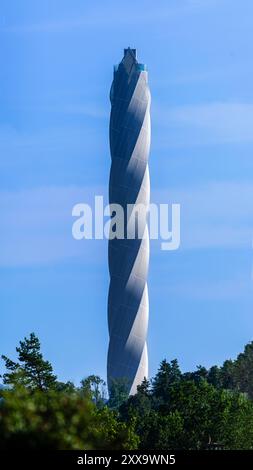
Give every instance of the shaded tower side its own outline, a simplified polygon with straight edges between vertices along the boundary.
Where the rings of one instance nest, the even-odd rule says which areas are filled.
[[[113,238],[109,242],[109,261],[110,283],[108,301],[109,348],[108,352],[107,373],[109,391],[113,380],[122,378],[127,380],[129,394],[135,394],[137,385],[148,375],[148,361],[146,340],[148,324],[148,300],[147,279],[149,259],[149,240],[146,219],[149,204],[150,192],[148,161],[150,145],[150,93],[147,81],[147,72],[145,66],[137,62],[135,50],[129,48],[124,50],[124,56],[120,64],[115,68],[113,81],[110,94],[111,105],[110,126],[110,133],[111,167],[109,189],[109,198],[110,204],[120,204],[124,211],[125,218],[124,231],[124,239]],[[128,239],[126,237],[130,222],[127,218],[127,207],[131,205],[141,204],[143,209],[141,221],[137,222],[138,238]]]

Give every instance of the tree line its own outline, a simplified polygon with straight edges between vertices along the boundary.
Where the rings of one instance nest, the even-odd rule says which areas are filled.
[[[234,360],[227,360],[221,367],[213,366],[209,370],[199,365],[195,371],[183,373],[176,359],[171,361],[163,360],[154,378],[149,381],[145,379],[134,396],[127,397],[125,378],[112,382],[110,398],[107,398],[106,383],[99,377],[93,374],[83,379],[78,387],[71,382],[62,382],[58,381],[50,362],[44,359],[38,337],[32,332],[29,337],[22,340],[17,348],[18,362],[2,355],[6,370],[2,377],[3,384],[0,388],[0,450],[18,448],[34,450],[39,449],[61,450],[66,449],[126,450],[137,449],[167,450],[172,449],[253,449],[253,342],[247,344],[243,352]]]

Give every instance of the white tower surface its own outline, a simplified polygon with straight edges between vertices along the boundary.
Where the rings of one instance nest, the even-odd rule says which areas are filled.
[[[149,306],[148,298],[147,279],[149,259],[149,239],[147,223],[147,217],[150,195],[150,187],[148,163],[150,144],[150,93],[147,81],[147,73],[145,65],[139,64],[136,58],[136,50],[128,48],[124,50],[124,56],[121,62],[114,70],[114,77],[110,94],[111,105],[110,128],[110,135],[111,167],[109,189],[109,204],[120,204],[124,211],[125,218],[124,229],[124,239],[114,238],[109,241],[109,260],[110,284],[108,302],[108,321],[110,342],[108,353],[107,372],[109,391],[114,379],[126,379],[129,394],[135,394],[137,387],[148,374],[148,360],[146,339],[147,335]],[[131,203],[134,210],[140,203],[142,208],[142,218],[134,217],[135,235],[132,239],[127,238],[127,233],[133,220],[127,216],[127,208]]]

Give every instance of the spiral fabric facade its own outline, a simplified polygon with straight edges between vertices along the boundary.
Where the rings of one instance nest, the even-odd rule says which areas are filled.
[[[110,146],[112,162],[111,167],[109,189],[109,198],[110,204],[120,204],[124,212],[124,238],[116,237],[109,240],[109,262],[110,282],[108,304],[109,348],[108,352],[107,373],[109,393],[114,379],[123,379],[127,385],[129,394],[136,394],[136,388],[148,374],[148,360],[146,340],[147,335],[149,306],[148,299],[147,279],[149,259],[149,238],[146,218],[149,204],[150,192],[148,161],[150,145],[150,93],[147,81],[147,72],[144,65],[137,62],[135,50],[129,48],[124,50],[124,56],[120,64],[115,68],[114,77],[110,94],[111,105],[110,128]],[[133,215],[136,208],[140,203],[142,210],[142,216],[131,218],[129,214]],[[135,228],[135,236],[129,239],[127,235],[131,222]],[[112,215],[111,230],[113,222]]]

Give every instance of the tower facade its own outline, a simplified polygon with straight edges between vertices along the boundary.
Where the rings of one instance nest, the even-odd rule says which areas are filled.
[[[114,76],[110,94],[111,107],[110,124],[110,137],[111,167],[109,187],[109,201],[111,205],[119,204],[124,212],[124,237],[113,236],[109,241],[109,261],[110,283],[108,301],[109,348],[108,352],[107,375],[109,391],[113,380],[124,379],[129,393],[134,395],[137,387],[148,374],[148,360],[146,339],[147,335],[149,306],[148,299],[147,279],[149,259],[149,240],[147,222],[147,217],[150,195],[150,187],[148,163],[150,144],[150,96],[146,66],[137,62],[136,49],[124,49],[124,56],[119,65],[114,68]],[[129,235],[129,229],[133,228],[134,223],[134,236]],[[141,217],[136,210],[138,206],[141,210]],[[110,227],[113,233],[113,216]]]

